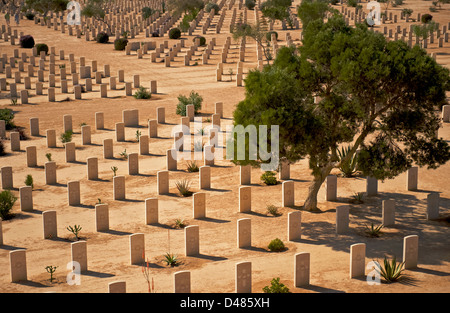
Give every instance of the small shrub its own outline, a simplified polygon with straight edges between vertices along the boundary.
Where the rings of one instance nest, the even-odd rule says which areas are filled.
[[[206,12],[209,13],[210,13],[213,8],[215,11],[215,15],[218,15],[219,13],[220,8],[218,4],[210,2],[211,3],[206,4],[205,9]]]
[[[268,248],[270,251],[277,252],[285,250],[285,246],[283,242],[278,238],[274,239],[269,243]]]
[[[35,16],[35,14],[31,12],[27,12],[25,15],[25,17],[29,20],[34,20]]]
[[[139,142],[140,141],[141,133],[139,130],[136,130],[135,137],[136,137],[136,141]]]
[[[12,131],[20,133],[19,134],[20,141],[21,140],[28,140],[28,137],[25,132],[23,128],[16,127],[16,128]]]
[[[0,193],[0,218],[4,220],[10,218],[11,216],[11,211],[14,205],[17,200],[17,197],[9,190],[5,190]]]
[[[188,172],[199,172],[199,168],[195,161],[187,161],[187,168]]]
[[[148,19],[154,12],[152,8],[148,7],[143,7],[142,10],[142,16],[144,19]]]
[[[245,0],[245,6],[248,8],[246,9],[253,10],[256,5],[256,1],[254,0]]]
[[[190,189],[190,181],[185,179],[184,180],[178,181],[176,182],[176,186],[181,195],[185,197],[191,196],[193,193]]]
[[[266,185],[276,185],[277,183],[276,175],[275,172],[269,171],[267,171],[263,173],[260,178]]]
[[[185,221],[182,219],[176,219],[175,222],[175,228],[184,228],[186,225]]]
[[[373,262],[376,264],[376,269],[375,269],[379,274],[381,276],[385,279],[386,283],[392,283],[399,280],[403,273],[402,273],[404,269],[403,266],[404,266],[404,262],[400,263],[397,263],[395,256],[390,262],[385,258],[383,264],[383,266],[377,262]]]
[[[46,153],[45,155],[47,159],[49,162],[52,161],[52,154],[50,153]]]
[[[381,233],[381,229],[385,226],[384,225],[374,226],[373,222],[372,224],[371,222],[371,226],[365,225],[366,229],[365,231],[368,236],[373,238],[375,237],[379,237]]]
[[[195,43],[198,37],[199,39],[200,37],[200,41],[199,45],[202,46],[206,45],[206,38],[202,36],[197,36],[193,38],[193,42]]]
[[[266,208],[267,213],[273,216],[278,216],[282,215],[278,212],[278,208],[274,205],[270,204],[272,205],[268,205]]]
[[[82,228],[80,225],[74,225],[73,227],[69,225],[66,229],[72,233],[73,233],[77,241],[80,239],[79,236],[79,234]]]
[[[358,0],[347,0],[347,3],[349,7],[356,7],[358,4]]]
[[[430,23],[428,22],[432,21],[433,16],[430,14],[423,14],[421,17],[422,24],[423,23]]]
[[[119,154],[121,157],[122,158],[126,160],[128,159],[128,154],[126,150],[126,149],[120,153]]]
[[[47,44],[40,43],[35,45],[37,54],[39,56],[41,51],[45,51],[46,54],[48,54],[49,48]]]
[[[177,104],[176,113],[178,115],[182,116],[186,116],[186,106],[191,104],[194,105],[194,113],[197,114],[201,108],[202,106],[203,98],[197,93],[193,91],[192,90],[189,96],[190,97],[187,97],[183,95],[179,95],[178,98],[179,103]]]
[[[47,266],[45,267],[46,271],[50,274],[50,282],[54,281],[53,280],[53,275],[55,272],[57,268],[57,266]]]
[[[157,31],[153,31],[151,35],[153,37],[159,37],[159,32]]]
[[[266,293],[290,293],[289,288],[280,282],[280,278],[279,277],[277,278],[272,279],[271,284],[271,286],[266,286],[263,288],[263,292]]]
[[[4,143],[2,139],[0,137],[0,156],[4,155],[6,154],[5,149]]]
[[[113,172],[113,176],[116,176],[118,168],[116,166],[112,166],[111,169]]]
[[[350,145],[346,147],[342,147],[339,151],[339,149],[337,150],[340,164],[339,163],[339,168],[342,173],[344,177],[351,177],[358,171],[357,156],[355,153],[350,159],[345,162],[341,161],[349,154],[352,147],[351,145]]]
[[[69,130],[65,132],[60,135],[60,140],[63,144],[66,143],[71,142],[72,140],[73,131]]]
[[[21,36],[19,41],[20,43],[20,47],[23,48],[30,49],[34,47],[35,46],[35,42],[33,36],[29,35],[23,35],[25,36]]]
[[[17,106],[18,104],[18,99],[16,98],[12,98],[10,99],[11,105],[12,106]]]
[[[140,86],[133,96],[134,98],[139,99],[149,99],[151,98],[151,94],[145,87],[141,86]]]
[[[267,41],[271,41],[272,37],[272,34],[275,34],[276,39],[278,39],[278,33],[275,31],[270,31],[266,33],[266,39]]]
[[[173,267],[178,265],[178,259],[176,255],[168,253],[167,252],[164,256],[164,263],[165,261],[167,265]]]
[[[14,113],[12,109],[6,108],[2,109],[0,109],[0,120],[4,120],[5,122],[5,126],[6,130],[10,130],[16,127],[13,121],[14,117]]]
[[[26,186],[32,186],[30,187],[34,188],[33,178],[32,175],[28,174],[26,177],[26,178],[24,182]]]
[[[181,31],[180,29],[175,27],[175,28],[170,29],[169,34],[169,38],[172,39],[179,39],[181,36]]]
[[[365,202],[363,200],[364,194],[363,192],[359,192],[355,193],[352,197],[352,199],[348,202],[356,204],[361,204]]]
[[[128,43],[128,40],[125,38],[119,38],[114,41],[114,49],[120,51],[126,50],[125,49]]]
[[[108,43],[109,41],[109,37],[107,33],[105,32],[101,32],[97,34],[96,38],[96,42],[99,43]]]

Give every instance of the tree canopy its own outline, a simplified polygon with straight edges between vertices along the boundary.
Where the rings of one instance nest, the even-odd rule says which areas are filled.
[[[314,178],[304,205],[306,209],[313,210],[317,208],[317,194],[321,185],[333,168],[353,157],[357,151],[358,164],[364,175],[383,180],[395,177],[413,165],[436,168],[450,160],[450,147],[445,141],[436,137],[436,131],[440,122],[437,110],[446,102],[445,92],[450,89],[449,70],[439,65],[420,46],[409,47],[402,41],[389,41],[381,34],[371,31],[364,25],[348,26],[340,14],[334,13],[325,23],[322,19],[312,20],[304,31],[303,44],[298,47],[282,47],[273,64],[265,66],[263,71],[251,71],[245,81],[246,98],[238,104],[234,114],[234,125],[268,125],[279,125],[279,159],[293,162],[306,158]],[[353,147],[344,159],[338,159],[338,147],[349,146]],[[249,159],[248,154],[245,160],[233,160],[238,164],[260,164],[267,161]]]

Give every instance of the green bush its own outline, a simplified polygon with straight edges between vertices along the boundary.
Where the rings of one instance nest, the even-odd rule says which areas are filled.
[[[138,90],[137,90],[133,96],[134,98],[139,99],[150,99],[151,97],[151,93],[145,88],[146,87],[140,86]]]
[[[32,186],[30,187],[34,188],[34,184],[32,175],[28,174],[26,177],[26,178],[24,182],[26,186]]]
[[[278,33],[275,31],[270,31],[266,33],[266,39],[267,41],[271,41],[272,35],[273,34],[275,34],[276,39],[278,39]]]
[[[347,3],[349,7],[356,7],[358,4],[358,0],[347,0]]]
[[[119,38],[114,41],[114,49],[120,51],[126,50],[125,49],[128,43],[128,40],[125,38]]]
[[[289,288],[284,285],[285,284],[280,283],[280,279],[279,277],[275,279],[274,277],[271,282],[271,286],[266,286],[263,288],[263,292],[266,293],[290,293]]]
[[[17,197],[9,190],[5,190],[0,193],[0,218],[5,220],[11,217],[11,211],[15,202],[17,201]]]
[[[201,108],[202,103],[203,99],[199,94],[193,91],[192,90],[189,96],[190,97],[187,97],[183,95],[179,95],[178,98],[179,102],[176,109],[176,114],[182,116],[186,116],[186,106],[191,104],[194,105],[194,113],[197,114]]]
[[[101,33],[97,34],[96,38],[96,42],[99,43],[105,43],[109,42],[109,37],[107,33],[105,32],[99,32]]]
[[[332,5],[337,5],[339,2],[339,0],[331,0],[330,3]]]
[[[276,175],[274,172],[270,171],[267,171],[263,173],[260,178],[266,185],[276,185],[277,183]]]
[[[4,120],[5,122],[5,128],[8,130],[12,129],[16,127],[13,121],[14,117],[14,113],[12,109],[6,108],[2,109],[0,109],[0,120]]]
[[[35,46],[35,42],[33,36],[29,35],[23,35],[25,36],[21,36],[19,41],[20,43],[20,47],[23,48],[30,49],[34,47]]]
[[[72,137],[73,133],[71,130],[69,130],[65,132],[60,135],[60,139],[63,144],[66,143],[70,142],[72,141]]]
[[[28,20],[34,20],[35,16],[35,14],[30,12],[27,12],[25,15]]]
[[[430,14],[423,14],[421,17],[422,24],[423,23],[430,23],[428,22],[432,21],[433,16]]]
[[[193,42],[195,43],[197,38],[200,38],[200,44],[198,45],[202,46],[206,45],[206,38],[202,36],[197,36],[193,38]]]
[[[275,239],[274,239],[269,243],[268,247],[270,251],[277,252],[285,250],[285,246],[283,242],[278,238]]]
[[[142,8],[142,17],[145,19],[147,19],[153,15],[154,11],[149,7],[146,7]]]
[[[179,39],[181,36],[181,30],[178,28],[172,28],[171,30],[170,28],[169,34],[169,38],[172,39]]]
[[[49,48],[47,44],[40,43],[35,45],[37,54],[39,56],[41,51],[45,51],[46,54],[48,54]]]
[[[215,11],[215,15],[218,15],[219,13],[219,11],[220,9],[218,4],[210,2],[212,3],[208,3],[205,7],[205,11],[208,13],[210,13],[213,8]]]
[[[248,8],[246,9],[253,10],[256,5],[256,1],[252,0],[245,0],[245,6]]]
[[[5,149],[4,143],[2,139],[0,137],[0,156],[4,155],[6,154]]]

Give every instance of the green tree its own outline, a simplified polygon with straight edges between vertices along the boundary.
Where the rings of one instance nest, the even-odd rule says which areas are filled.
[[[197,12],[204,8],[205,4],[203,0],[167,0],[167,6],[169,11],[174,15],[178,15],[182,13],[189,14],[187,13]]]
[[[290,5],[291,7],[292,1],[290,0],[267,0],[261,4],[260,10],[264,16],[268,18],[273,22],[277,20],[281,22],[287,21],[292,27],[292,21],[290,20],[289,9]],[[284,27],[284,22],[283,25]]]
[[[267,39],[268,32],[266,27],[262,23],[258,22],[253,25],[237,22],[232,30],[233,39],[237,40],[241,38],[249,37],[253,39],[261,49],[265,57],[267,63],[269,64],[269,61],[273,59],[270,48],[270,43]]]
[[[69,2],[68,0],[25,0],[25,4],[24,5],[25,9],[34,10],[40,13],[41,13],[45,18],[50,11],[57,12],[65,11]]]
[[[410,48],[402,41],[387,41],[383,35],[369,30],[361,24],[354,28],[347,26],[341,14],[333,14],[326,23],[320,19],[312,22],[304,31],[303,45],[299,47],[285,47],[280,49],[273,65],[266,66],[263,71],[251,71],[245,81],[246,98],[238,104],[234,114],[234,125],[256,125],[279,126],[279,157],[292,163],[304,158],[308,159],[313,178],[303,207],[308,210],[317,210],[317,194],[322,184],[330,172],[353,157],[358,149],[358,167],[363,174],[382,180],[392,178],[405,171],[414,164],[421,167],[436,168],[450,160],[450,147],[445,141],[435,136],[440,120],[436,112],[446,101],[445,93],[450,89],[449,70],[437,64],[424,50],[417,46]],[[236,164],[260,164],[268,161],[253,160],[247,155],[245,160],[233,159]],[[349,144],[353,146],[342,160],[338,155],[338,149]]]
[[[303,25],[303,29],[306,29],[309,23],[317,19],[323,20],[328,12],[333,10],[329,4],[328,0],[302,0],[301,4],[297,8],[298,17],[301,21]]]
[[[107,28],[107,34],[111,36],[111,26],[106,18],[105,8],[105,4],[109,1],[107,0],[88,0],[84,7],[81,11],[81,15],[88,17],[93,18],[98,21],[103,23]]]

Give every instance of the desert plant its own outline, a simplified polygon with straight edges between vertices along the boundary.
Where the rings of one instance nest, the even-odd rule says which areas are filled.
[[[176,255],[168,253],[167,252],[164,256],[164,263],[165,261],[167,265],[173,267],[177,265],[178,265],[178,259]]]
[[[194,193],[190,190],[190,186],[191,182],[189,180],[185,179],[184,179],[176,182],[176,186],[181,195],[185,197],[191,196]]]
[[[113,172],[113,176],[116,176],[118,168],[116,166],[112,166],[111,169]]]
[[[151,8],[149,7],[143,7],[142,10],[142,17],[145,19],[147,19],[156,12]]]
[[[3,219],[7,219],[11,217],[11,213],[10,213],[14,205],[17,200],[17,197],[9,190],[5,190],[0,193],[0,218]]]
[[[233,75],[234,73],[232,68],[229,68],[228,73],[230,76],[230,81],[233,81]]]
[[[107,33],[105,32],[101,32],[97,34],[96,38],[96,42],[99,43],[108,43],[109,41],[109,37]]]
[[[199,170],[199,168],[196,162],[194,161],[189,161],[189,160],[185,163],[187,163],[187,168],[188,172],[198,172]]]
[[[256,1],[254,0],[245,0],[245,6],[248,8],[246,9],[253,10],[256,5]]]
[[[71,142],[72,140],[73,131],[71,130],[67,130],[67,131],[61,134],[60,136],[60,140],[63,144],[66,143]]]
[[[24,182],[26,186],[32,186],[30,187],[34,188],[34,184],[32,175],[28,174],[26,177],[26,178]]]
[[[364,203],[363,199],[364,195],[364,193],[362,192],[356,192],[352,197],[352,199],[350,201],[351,203],[360,204]]]
[[[46,153],[45,155],[47,159],[49,162],[52,161],[52,154],[50,153]]]
[[[351,151],[353,147],[350,145],[346,147],[342,147],[342,148],[337,150],[339,161],[339,169],[342,173],[344,177],[352,177],[357,171],[358,170],[357,165],[357,154],[352,155],[352,156],[347,159],[346,159],[348,154],[352,152]]]
[[[120,153],[119,154],[121,157],[122,158],[126,160],[128,159],[128,154],[126,150],[126,149]]]
[[[140,86],[133,96],[134,98],[139,99],[149,99],[151,98],[151,94],[145,87],[141,86]]]
[[[18,104],[18,99],[16,98],[12,98],[10,99],[11,105],[12,106],[17,106]]]
[[[149,293],[154,292],[154,284],[153,277],[152,277],[150,282],[150,268],[148,258],[145,263],[146,266],[142,266],[142,272],[147,282],[148,290]],[[143,258],[144,256],[144,251],[143,253]]]
[[[403,269],[404,263],[405,262],[399,263],[398,264],[395,257],[389,262],[386,257],[384,259],[383,266],[378,262],[374,262],[376,266],[375,270],[377,271],[380,276],[384,278],[387,283],[392,283],[399,280],[403,273],[404,267]]]
[[[290,293],[289,288],[280,282],[280,278],[278,277],[279,278],[274,278],[271,280],[271,284],[270,286],[266,286],[263,288],[263,292],[266,293]]]
[[[274,205],[271,204],[266,207],[266,209],[267,213],[273,216],[279,216],[281,215],[278,210],[278,209],[279,208]]]
[[[39,57],[41,51],[45,51],[45,54],[48,54],[49,49],[48,45],[43,43],[40,43],[35,45],[36,49],[36,52]]]
[[[125,49],[128,43],[128,40],[125,38],[119,38],[114,41],[114,49],[120,51],[126,50]]]
[[[57,266],[55,266],[49,265],[51,266],[46,266],[45,268],[48,273],[50,274],[50,282],[54,281],[53,280],[53,275],[55,272],[57,268]]]
[[[202,140],[198,140],[194,142],[194,151],[197,152],[203,151],[204,144]]]
[[[140,140],[141,135],[141,131],[137,130],[136,129],[135,137],[137,142],[141,141]]]
[[[266,171],[261,175],[260,179],[267,185],[276,185],[277,183],[276,175],[275,172],[270,171]]]
[[[4,143],[2,139],[0,137],[0,156],[4,155],[6,154],[5,149]]]
[[[21,36],[19,40],[20,44],[20,47],[23,48],[30,49],[34,47],[35,46],[35,42],[33,36],[29,35],[23,35],[25,36]]]
[[[176,113],[178,115],[182,116],[186,116],[186,106],[191,104],[194,105],[194,112],[196,115],[201,108],[203,100],[202,96],[201,96],[197,93],[195,91],[191,91],[189,95],[189,97],[187,97],[183,95],[179,95],[178,98],[179,103],[177,104]]]
[[[169,38],[172,39],[179,39],[181,36],[181,30],[179,28],[175,27],[175,28],[170,29],[169,34]]]
[[[373,224],[372,222],[370,226],[366,225],[365,224],[366,229],[365,230],[366,234],[370,237],[379,237],[381,233],[381,229],[385,226],[383,224],[377,225],[379,226],[374,226],[374,222]]]
[[[14,117],[14,113],[12,109],[6,108],[2,108],[4,109],[0,109],[0,120],[4,120],[5,122],[5,127],[7,131],[16,127],[13,121]]]
[[[186,225],[185,221],[182,219],[176,219],[175,222],[175,228],[184,228]]]
[[[28,137],[25,132],[23,128],[19,127],[15,127],[14,130],[14,132],[18,132],[19,134],[20,141],[21,140],[28,140]]]
[[[421,17],[422,24],[423,23],[430,23],[428,22],[432,21],[433,16],[430,14],[423,14]]]
[[[284,244],[279,238],[275,238],[269,243],[268,248],[271,251],[276,252],[283,251],[285,249],[285,245]]]
[[[31,12],[27,12],[25,15],[25,17],[29,20],[34,20],[35,16],[35,14]]]
[[[82,228],[80,225],[74,225],[73,227],[69,225],[69,226],[65,228],[72,233],[73,233],[77,241],[78,239],[79,241],[79,234]]]

